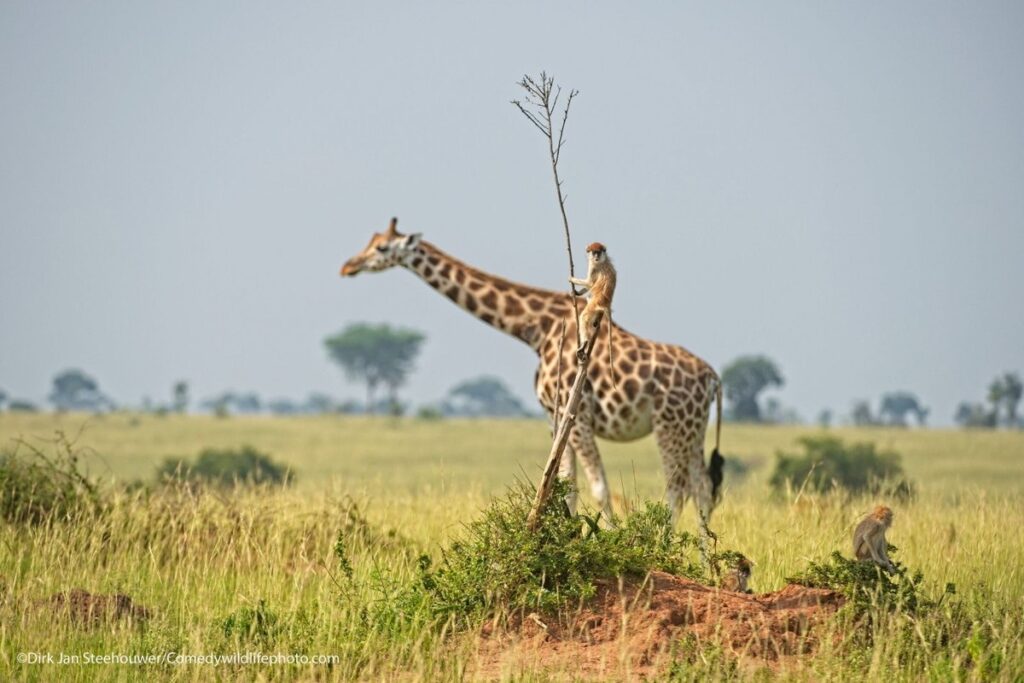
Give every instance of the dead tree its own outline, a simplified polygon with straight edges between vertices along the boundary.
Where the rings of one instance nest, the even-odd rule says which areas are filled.
[[[570,278],[575,276],[569,224],[566,209],[566,196],[563,191],[563,182],[559,174],[558,165],[565,140],[565,129],[571,104],[579,91],[569,90],[556,130],[555,125],[558,118],[558,103],[563,91],[544,71],[537,80],[526,75],[518,84],[526,92],[524,100],[514,100],[513,104],[546,138],[559,207],[562,219],[568,257]],[[553,442],[527,523],[530,530],[536,530],[541,510],[550,496],[558,466],[565,449],[570,431],[574,424],[587,377],[592,350],[596,339],[595,334],[577,356],[577,372],[564,410],[560,410],[560,390],[555,402]],[[575,287],[569,286],[576,320],[577,348],[582,346],[579,309]],[[565,328],[563,323],[559,349],[559,362],[561,362],[561,349]],[[601,315],[594,321],[599,327]]]

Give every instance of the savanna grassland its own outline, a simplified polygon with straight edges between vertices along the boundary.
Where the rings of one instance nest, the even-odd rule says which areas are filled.
[[[419,554],[437,555],[484,506],[518,478],[536,478],[549,446],[547,427],[540,421],[428,421],[336,417],[266,418],[110,415],[102,417],[0,414],[0,443],[9,450],[19,437],[47,452],[58,429],[73,440],[90,475],[99,481],[106,511],[85,521],[55,521],[37,525],[2,523],[0,539],[0,680],[231,680],[473,679],[477,670],[474,629],[447,629],[426,612],[398,616],[377,606],[394,596],[394,587],[416,579]],[[831,432],[847,440],[869,441],[899,453],[918,494],[908,502],[890,501],[897,514],[890,538],[900,562],[924,574],[923,593],[937,600],[949,582],[958,592],[926,615],[895,615],[874,619],[858,643],[829,647],[771,670],[770,675],[799,680],[1024,680],[1024,433],[940,430],[836,429]],[[836,549],[848,554],[851,528],[876,499],[802,494],[774,497],[767,486],[776,451],[793,448],[795,440],[816,428],[725,426],[723,452],[749,466],[744,476],[728,470],[725,497],[712,522],[722,545],[742,551],[755,562],[752,586],[757,593],[782,588],[786,579]],[[229,490],[153,489],[127,486],[135,480],[150,482],[165,457],[191,457],[206,447],[235,447],[250,444],[293,469],[293,485]],[[250,652],[334,656],[333,664],[19,664],[17,654],[219,655]],[[662,481],[655,444],[648,438],[633,444],[601,444],[618,506],[661,495]],[[54,608],[49,597],[73,587],[99,594],[123,594],[152,612],[145,624],[81,625]],[[680,679],[769,676],[768,670],[724,664],[722,657],[698,654],[689,664],[671,670]],[[507,677],[572,678],[573,672],[539,672],[525,662],[506,666]],[[341,531],[352,578],[334,550]],[[695,530],[692,505],[682,517],[682,528]]]

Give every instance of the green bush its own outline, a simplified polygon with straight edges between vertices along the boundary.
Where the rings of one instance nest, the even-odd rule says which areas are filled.
[[[548,611],[594,596],[597,580],[625,576],[641,577],[653,569],[694,578],[705,578],[696,557],[696,540],[688,534],[674,532],[667,506],[649,502],[645,508],[622,519],[614,529],[600,528],[598,516],[570,516],[563,500],[569,485],[560,481],[541,514],[539,528],[532,533],[525,523],[534,497],[534,488],[522,483],[510,489],[506,497],[493,500],[481,518],[468,524],[460,538],[443,551],[437,567],[429,556],[420,557],[421,585],[430,598],[435,614],[452,617],[499,613],[525,608]]]
[[[0,517],[13,524],[38,524],[52,520],[68,520],[83,514],[100,512],[104,505],[96,486],[80,468],[80,453],[62,432],[57,432],[54,457],[49,457],[33,445],[21,440],[16,442],[14,450],[0,454]]]
[[[262,643],[269,643],[280,632],[279,616],[267,608],[265,600],[260,599],[255,607],[244,607],[232,613],[223,619],[221,623],[221,628],[225,638]]]
[[[863,612],[876,607],[909,612],[914,612],[920,609],[933,607],[936,603],[925,598],[919,591],[924,577],[919,571],[909,576],[906,568],[894,559],[895,573],[889,574],[873,563],[845,558],[836,550],[823,562],[810,562],[807,570],[798,576],[787,578],[787,582],[811,587],[831,589],[841,593],[849,600],[856,612]],[[955,584],[946,584],[945,593],[952,594],[956,593]],[[890,544],[889,552],[897,550]]]
[[[442,412],[437,406],[426,405],[418,408],[416,415],[417,418],[424,421],[436,421],[441,420],[445,417]]]
[[[805,487],[809,490],[823,492],[838,489],[851,493],[885,494],[899,498],[905,498],[913,495],[913,487],[904,477],[899,454],[889,451],[877,451],[873,443],[862,443],[844,444],[840,439],[830,436],[809,436],[798,439],[804,453],[794,454],[779,452],[770,484],[777,492]]]
[[[236,450],[205,449],[197,457],[193,463],[181,458],[167,458],[158,470],[158,480],[162,482],[171,481],[183,481],[189,483],[200,483],[220,486],[270,484],[282,485],[294,480],[294,476],[288,468],[274,461],[267,455],[248,445]]]

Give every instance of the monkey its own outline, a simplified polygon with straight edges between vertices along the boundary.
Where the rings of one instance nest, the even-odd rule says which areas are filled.
[[[874,562],[891,574],[897,570],[887,555],[887,543],[885,534],[891,525],[893,517],[893,513],[891,509],[885,506],[878,506],[859,523],[854,531],[853,538],[854,553],[857,560]]]
[[[721,584],[721,588],[729,591],[745,593],[749,592],[748,587],[748,582],[752,573],[752,567],[750,561],[745,557],[741,556],[733,567],[722,577]]]
[[[612,362],[612,331],[611,306],[618,276],[604,245],[595,241],[586,248],[588,259],[588,271],[586,279],[569,277],[570,284],[581,287],[584,294],[589,290],[590,296],[580,317],[582,326],[581,335],[581,346],[577,353],[578,357],[582,357],[592,332],[597,332],[595,319],[600,312],[607,319],[609,364],[613,377],[615,372]]]

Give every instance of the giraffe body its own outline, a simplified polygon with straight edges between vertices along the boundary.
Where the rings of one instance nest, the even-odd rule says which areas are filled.
[[[717,395],[721,411],[721,380],[710,365],[680,346],[648,341],[603,318],[600,325],[611,329],[598,330],[582,401],[559,470],[561,476],[575,481],[577,459],[582,465],[592,493],[607,516],[611,516],[610,491],[595,437],[616,441],[633,441],[654,432],[666,480],[666,498],[674,517],[691,496],[696,503],[703,532],[719,496],[722,460],[715,449],[709,468],[704,461],[704,442],[712,401]],[[398,234],[394,219],[387,232],[374,234],[367,248],[345,263],[340,274],[348,276],[402,265],[476,318],[526,343],[537,353],[539,361],[534,384],[537,398],[550,417],[566,405],[576,372],[576,319],[572,295],[517,284],[473,268],[414,235]],[[614,373],[610,366],[608,342],[614,347]]]

